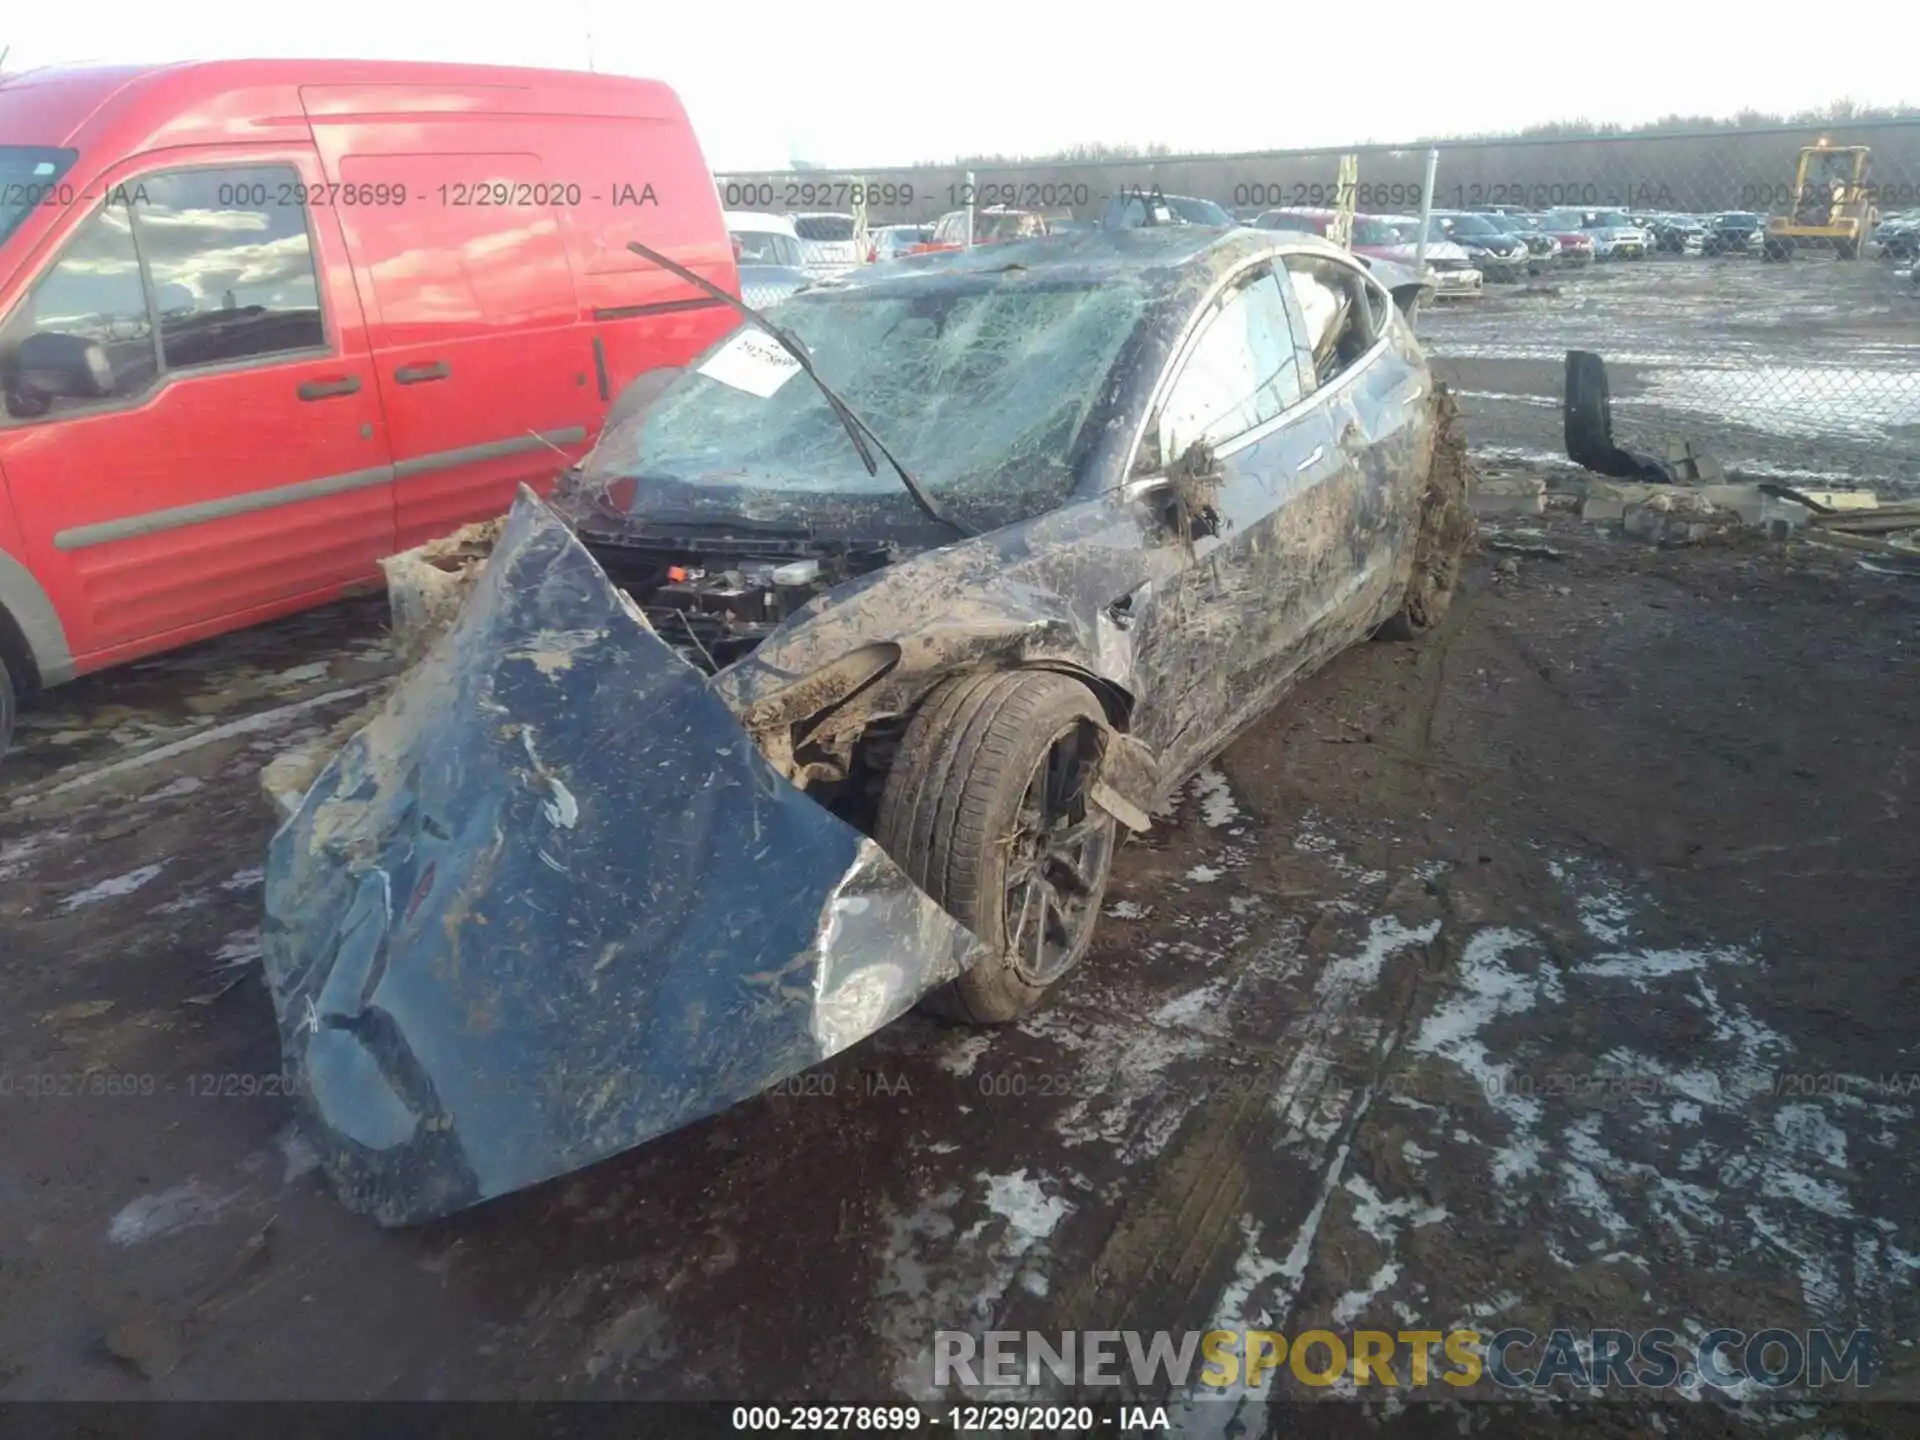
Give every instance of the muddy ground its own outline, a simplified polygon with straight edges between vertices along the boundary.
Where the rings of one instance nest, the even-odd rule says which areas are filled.
[[[1566,349],[1590,349],[1608,360],[1616,436],[1623,445],[1657,450],[1669,436],[1691,438],[1749,477],[1841,485],[1866,476],[1892,493],[1920,494],[1920,293],[1903,264],[1865,259],[1847,264],[1811,251],[1781,266],[1744,257],[1659,257],[1593,265],[1516,284],[1488,285],[1480,299],[1445,302],[1421,317],[1420,332],[1439,374],[1458,391],[1477,446],[1491,456],[1563,467],[1561,404]]]
[[[927,1397],[934,1328],[1469,1327],[1871,1327],[1881,1336],[1875,1394],[1917,1399],[1915,1267],[1920,1267],[1920,1083],[1915,881],[1920,875],[1920,586],[1763,542],[1659,552],[1553,514],[1539,523],[1563,557],[1476,571],[1443,632],[1424,646],[1372,643],[1347,653],[1200,775],[1168,825],[1124,849],[1094,952],[1057,1002],[1017,1028],[976,1035],[912,1016],[797,1084],[580,1175],[413,1232],[382,1232],[331,1199],[275,1088],[278,1042],[257,959],[261,860],[272,823],[255,778],[268,754],[348,712],[388,666],[382,603],[354,602],[70,687],[29,713],[0,800],[0,1397]],[[1820,1434],[1807,1411],[1740,1422],[1695,1385],[1665,1434]],[[1268,1413],[1215,1401],[1180,1418],[1187,1434],[1280,1434]],[[1348,1422],[1427,1426],[1435,1406],[1413,1404]],[[1847,1423],[1901,1435],[1905,1411],[1879,1405]],[[1646,1433],[1626,1407],[1603,1407],[1598,1431]]]

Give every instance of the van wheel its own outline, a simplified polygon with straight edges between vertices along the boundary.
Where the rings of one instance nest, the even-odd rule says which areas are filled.
[[[1015,670],[963,676],[940,685],[922,704],[906,730],[886,784],[875,837],[908,875],[985,943],[988,954],[955,981],[925,998],[925,1009],[977,1024],[1001,1024],[1028,1013],[1084,956],[1099,914],[1114,852],[1115,821],[1087,798],[1105,715],[1090,690],[1069,677],[1052,672]]]
[[[15,725],[17,693],[9,664],[4,656],[0,654],[0,760],[4,757],[10,747]]]
[[[1413,572],[1399,609],[1375,631],[1375,638],[1398,641],[1418,640],[1435,629],[1447,614],[1477,528],[1468,499],[1469,468],[1464,437],[1455,428],[1457,406],[1445,385],[1435,382],[1433,450],[1419,512]]]

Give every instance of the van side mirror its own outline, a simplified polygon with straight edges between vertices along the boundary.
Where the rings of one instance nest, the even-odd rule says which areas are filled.
[[[3,361],[4,381],[11,409],[16,396],[30,405],[55,399],[90,399],[110,396],[114,390],[114,371],[103,347],[85,337],[49,331],[26,336]]]

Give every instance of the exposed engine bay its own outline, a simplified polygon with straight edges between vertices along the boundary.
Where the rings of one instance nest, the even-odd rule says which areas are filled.
[[[593,535],[587,546],[614,582],[637,602],[652,628],[690,662],[711,675],[750,653],[779,625],[816,597],[855,577],[882,568],[900,556],[893,544],[849,543],[832,545],[808,542],[692,541],[666,538],[616,541]]]

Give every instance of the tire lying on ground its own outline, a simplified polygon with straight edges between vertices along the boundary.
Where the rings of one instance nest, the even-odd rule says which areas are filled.
[[[944,682],[927,697],[910,721],[887,779],[874,836],[908,875],[986,943],[989,956],[921,1003],[933,1012],[983,1025],[1008,1022],[1030,1011],[1083,957],[1100,910],[1113,856],[1116,822],[1087,799],[1088,781],[1099,752],[1104,713],[1092,692],[1069,676],[1049,671],[1016,670],[969,674]]]
[[[1378,639],[1408,641],[1420,639],[1441,624],[1449,608],[1477,529],[1468,499],[1469,467],[1465,437],[1456,429],[1457,405],[1446,385],[1435,383],[1433,452],[1420,507],[1413,573],[1401,608],[1374,633]]]

